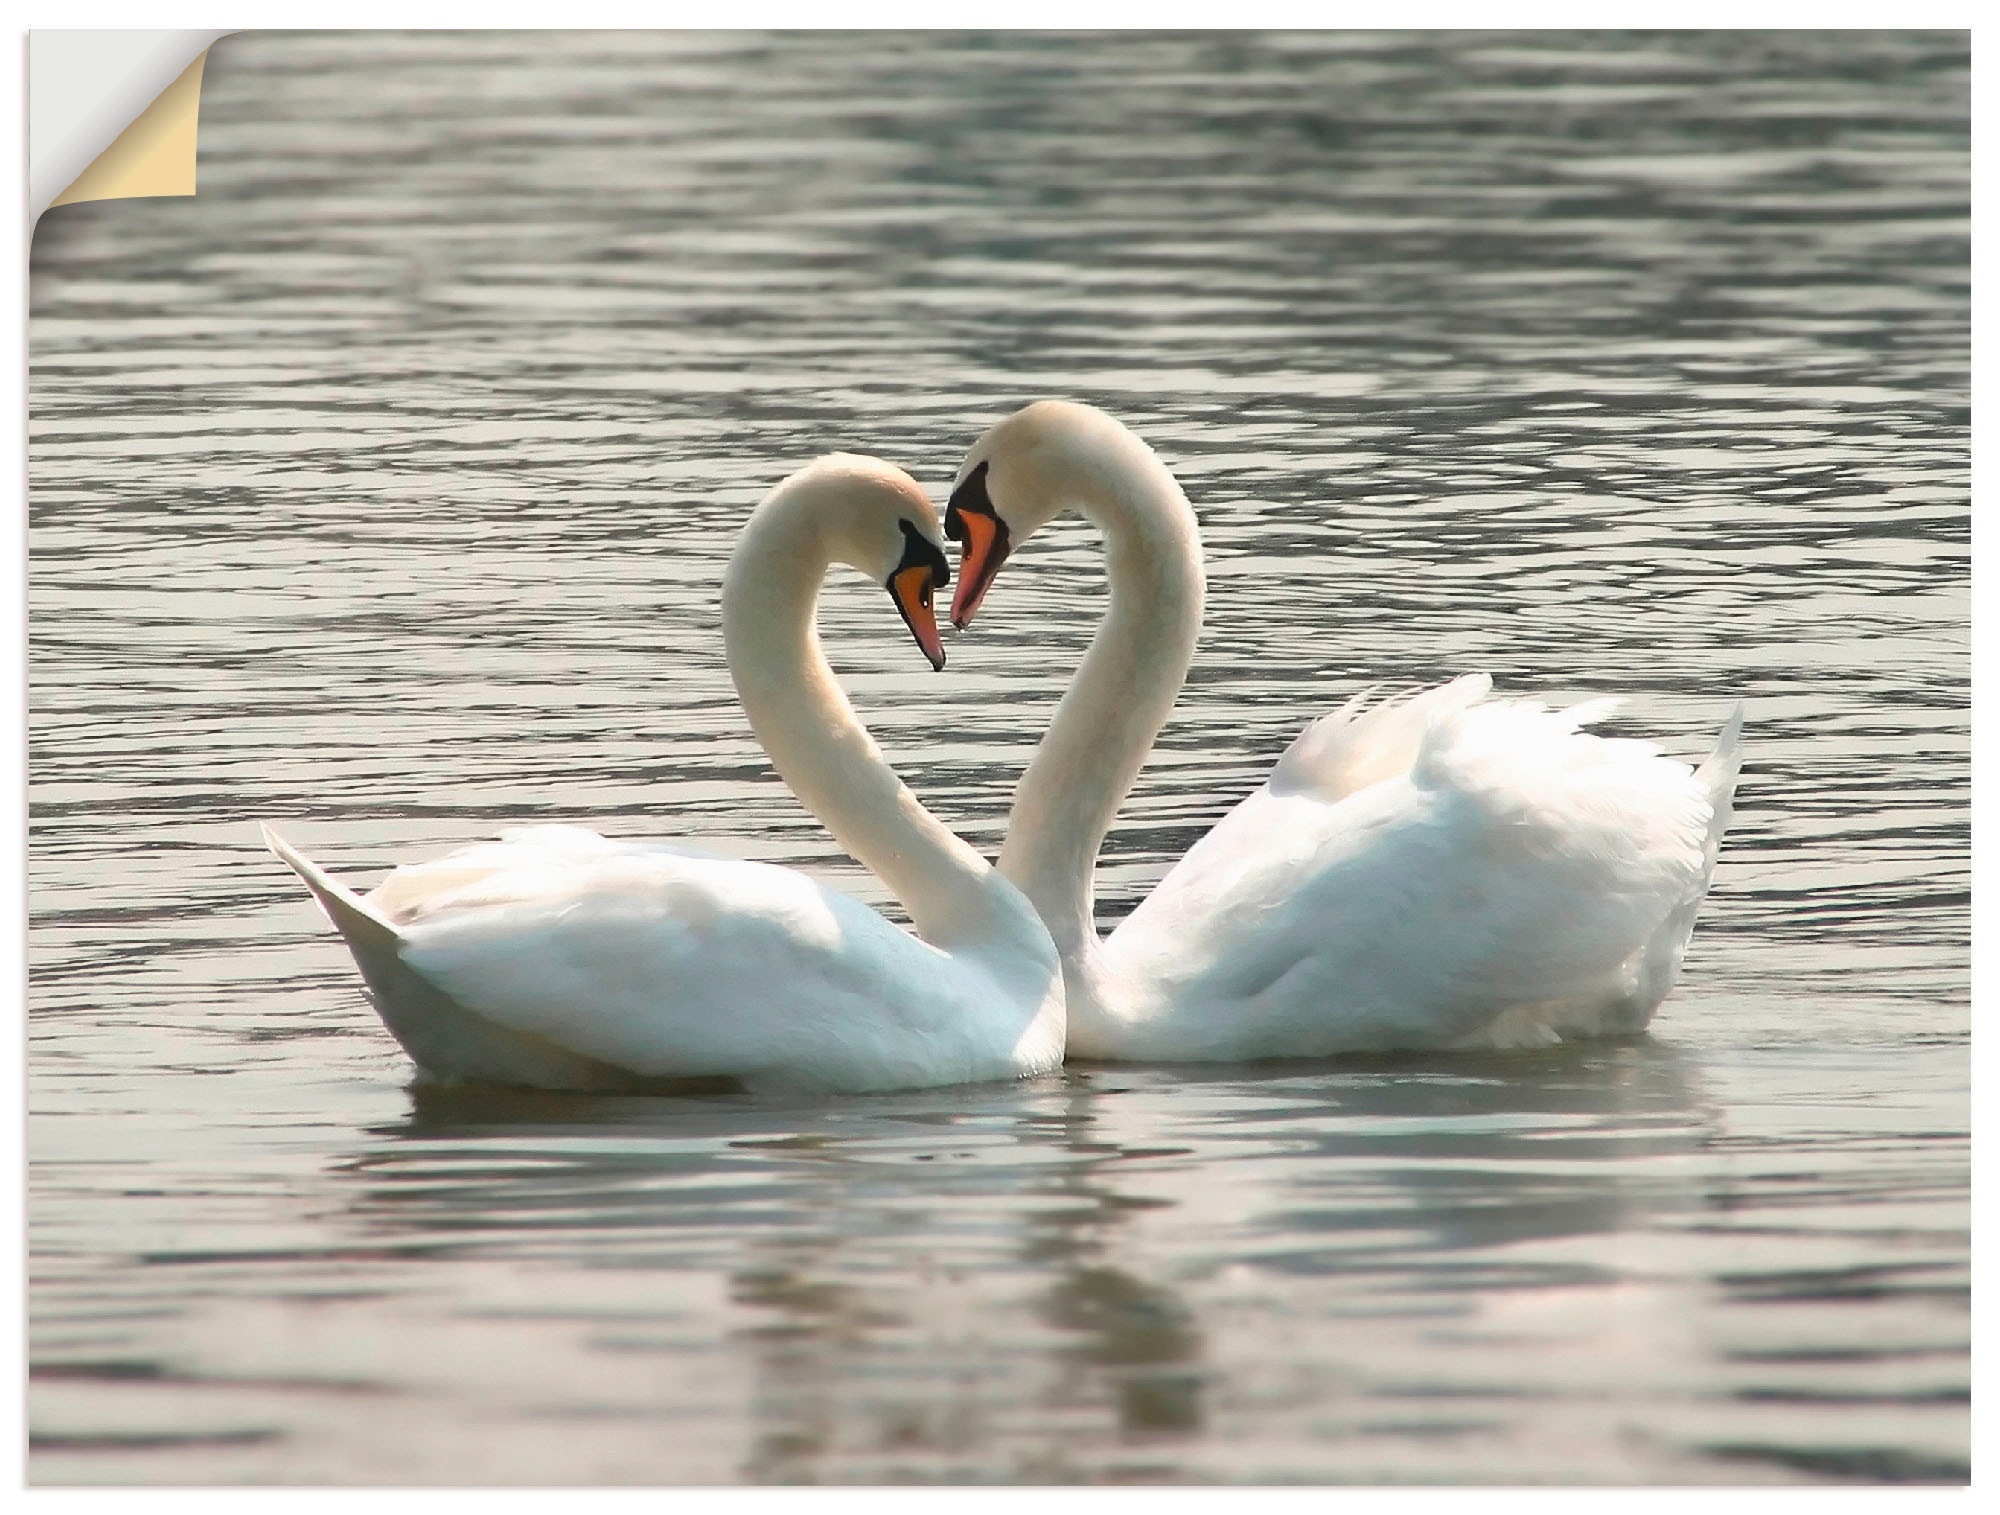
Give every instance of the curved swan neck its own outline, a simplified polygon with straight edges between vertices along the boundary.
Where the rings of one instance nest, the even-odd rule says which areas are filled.
[[[936,945],[991,925],[993,870],[984,859],[929,814],[888,765],[841,690],[821,648],[815,624],[818,591],[833,559],[806,503],[780,494],[764,503],[746,526],[725,574],[723,597],[724,644],[732,679],[754,730],[781,778],[849,853],[883,881],[907,910],[920,933]]]
[[[1109,563],[1110,607],[1017,790],[999,869],[1029,896],[1065,956],[1095,948],[1093,871],[1104,837],[1180,692],[1200,629],[1204,590],[1198,526],[1192,508],[1171,473],[1139,438],[1102,414],[1080,410],[1059,439],[1060,459],[1047,478],[1104,535]]]

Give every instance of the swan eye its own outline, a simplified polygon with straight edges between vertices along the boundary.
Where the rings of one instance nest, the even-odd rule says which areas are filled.
[[[906,519],[899,522],[904,539],[904,550],[894,572],[898,574],[907,569],[920,566],[930,569],[930,587],[943,587],[951,582],[951,572],[949,563],[943,551],[914,525]],[[925,598],[928,604],[928,587]]]
[[[954,490],[948,502],[944,520],[944,531],[948,539],[964,545],[968,542],[968,527],[964,517],[969,514],[997,517],[997,512],[991,500],[987,480],[991,461],[983,460],[970,470],[965,478]]]
[[[904,552],[885,584],[902,618],[935,670],[943,669],[945,659],[932,606],[934,587],[949,583],[950,571],[942,550],[906,519],[900,522],[904,538]]]

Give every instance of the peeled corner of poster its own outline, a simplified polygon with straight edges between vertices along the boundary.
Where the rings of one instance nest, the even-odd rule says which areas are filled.
[[[52,207],[85,201],[194,194],[202,74],[210,46],[228,32],[183,30],[38,30],[28,36],[28,213],[31,223]]]

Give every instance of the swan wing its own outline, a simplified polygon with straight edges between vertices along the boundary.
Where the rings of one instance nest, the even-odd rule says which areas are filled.
[[[857,1090],[956,1082],[1017,1075],[1008,996],[992,992],[976,965],[941,953],[855,900],[788,868],[721,857],[680,845],[607,839],[582,828],[541,825],[396,870],[366,899],[356,899],[289,848],[288,863],[343,895],[339,914],[371,923],[365,943],[342,925],[385,1022],[430,1076],[583,1088],[637,1079],[728,1077],[756,1086]]]
[[[1291,829],[1302,823],[1317,828],[1327,807],[1382,781],[1408,775],[1434,725],[1482,702],[1491,689],[1490,675],[1468,674],[1444,684],[1371,703],[1366,689],[1307,726],[1286,749],[1265,784],[1226,814],[1173,867],[1120,930],[1150,928],[1159,915],[1182,915],[1223,906],[1243,889],[1246,874],[1286,865],[1304,839]]]
[[[1380,781],[1409,771],[1432,723],[1484,700],[1491,688],[1491,677],[1482,673],[1462,676],[1443,685],[1403,694],[1372,704],[1365,690],[1305,728],[1280,758],[1268,782],[1274,792],[1311,794],[1331,802]]]
[[[856,901],[779,866],[630,846],[550,869],[538,856],[458,887],[406,930],[405,961],[453,996],[503,1024],[649,1077],[727,1075],[752,1081],[839,1087],[886,1086],[906,1081],[914,1068],[950,1051],[951,1024],[933,1011],[951,1000],[952,962]]]
[[[1116,973],[1150,988],[1153,1055],[1203,1057],[1303,1055],[1357,1049],[1530,1042],[1640,1028],[1673,979],[1726,816],[1718,769],[1699,776],[1645,742],[1594,737],[1578,729],[1603,703],[1552,712],[1531,701],[1485,701],[1483,688],[1463,704],[1441,700],[1415,741],[1406,769],[1347,790],[1341,775],[1363,776],[1408,734],[1370,738],[1371,757],[1340,759],[1336,742],[1308,755],[1324,783],[1267,784],[1228,816],[1109,939],[1105,951]]]

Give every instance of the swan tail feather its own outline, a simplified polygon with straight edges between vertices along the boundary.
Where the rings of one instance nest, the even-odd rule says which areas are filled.
[[[445,1082],[473,1081],[558,1089],[623,1089],[638,1082],[632,1073],[561,1046],[531,1031],[509,1027],[470,1009],[412,965],[403,954],[408,939],[389,918],[296,849],[267,824],[260,827],[267,847],[299,876],[349,948],[383,1023],[416,1064],[422,1077]]]
[[[1712,813],[1705,846],[1704,886],[1707,873],[1712,870],[1722,837],[1734,815],[1734,794],[1741,766],[1744,707],[1740,700],[1722,729],[1712,754],[1696,769],[1695,776],[1709,797]]]
[[[1669,913],[1638,961],[1638,989],[1632,1001],[1636,1013],[1628,1030],[1641,1030],[1679,977],[1682,962],[1693,935],[1697,914],[1708,893],[1723,836],[1734,815],[1733,798],[1742,757],[1743,706],[1739,703],[1724,726],[1709,757],[1694,770],[1693,778],[1707,797],[1710,814],[1702,845],[1700,867],[1681,899]]]
[[[370,961],[386,957],[399,959],[403,938],[394,925],[346,885],[340,883],[287,841],[268,824],[259,824],[266,847],[300,877],[325,915],[343,937],[367,976]]]

